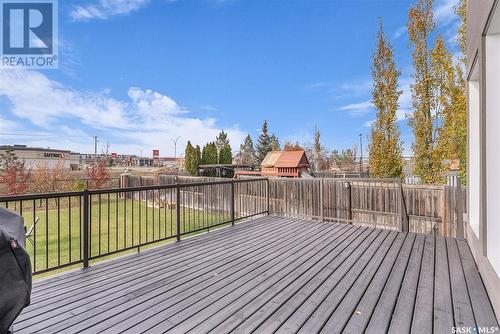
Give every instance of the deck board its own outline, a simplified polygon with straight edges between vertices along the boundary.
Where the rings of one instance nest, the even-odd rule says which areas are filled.
[[[95,333],[165,333],[227,333],[231,332],[282,333],[314,333],[322,331],[326,333],[392,332],[451,332],[451,326],[499,326],[468,246],[464,240],[411,234],[336,223],[324,223],[282,217],[266,216],[160,247],[95,265],[88,269],[72,271],[55,277],[34,282],[31,305],[22,312],[15,325],[16,333],[74,333],[78,332]]]
[[[448,257],[450,272],[450,277],[452,297],[452,303],[454,312],[455,326],[462,327],[475,326],[475,320],[468,289],[465,279],[456,241],[455,239],[450,238],[446,238],[446,242],[448,251]]]
[[[446,246],[446,242],[444,237],[438,236],[440,237],[436,237],[435,271],[435,286],[440,288],[434,289],[434,302],[433,309],[434,319],[433,323],[435,333],[441,333],[447,331],[450,327],[454,326],[454,320],[451,296],[450,276],[448,262],[448,258]]]
[[[258,278],[265,270],[276,269],[279,264],[283,265],[288,258],[295,252],[300,251],[303,238],[309,238],[313,235],[308,233],[298,239],[292,238],[286,244],[278,246],[286,248],[278,248],[267,253],[267,255],[260,259],[252,256],[251,261],[243,262],[240,268],[230,268],[230,272],[226,273],[220,273],[202,285],[189,284],[195,288],[190,288],[181,293],[171,297],[168,295],[164,298],[159,298],[158,302],[153,300],[154,310],[152,311],[146,310],[128,319],[127,323],[123,323],[113,322],[113,327],[106,327],[111,332],[116,332],[134,326],[134,330],[139,331],[139,328],[146,328],[153,327],[158,324],[164,327],[163,322],[166,316],[175,314],[189,307],[192,314],[194,309],[194,305],[200,305],[207,298],[213,299],[231,292],[231,289],[238,287],[244,282],[252,282],[254,278]],[[343,230],[333,226],[329,229],[324,229],[319,233],[314,229],[309,232],[318,234],[318,240],[332,238]],[[276,253],[282,253],[277,257],[272,255]],[[119,317],[128,316],[126,313]]]
[[[418,284],[413,317],[411,328],[412,328],[412,332],[419,332],[430,333],[433,329],[433,306],[434,290],[435,244],[435,238],[431,236],[426,236],[424,244],[424,248],[422,258],[422,264],[420,270],[420,275]]]
[[[62,313],[62,317],[58,316],[58,309],[70,304],[74,307],[73,312],[78,314],[89,309],[94,313],[108,309],[110,300],[115,295],[122,296],[121,300],[139,296],[141,292],[154,291],[157,286],[166,283],[166,279],[173,280],[180,279],[182,274],[187,274],[186,261],[180,261],[180,266],[170,265],[172,258],[165,257],[156,260],[155,265],[149,269],[141,265],[134,266],[134,270],[138,270],[140,275],[133,275],[133,270],[125,271],[124,277],[116,276],[109,276],[107,284],[103,284],[102,275],[97,275],[94,281],[80,289],[78,284],[72,284],[69,288],[71,293],[58,293],[58,301],[53,304],[53,297],[38,303],[37,312],[48,311],[50,314],[44,314],[42,318],[57,317],[53,320],[62,321],[66,325],[72,322],[76,323],[89,315],[87,313],[72,317],[71,321],[64,321],[68,314]],[[232,244],[235,252],[245,251],[246,244],[237,240],[227,239],[224,248],[215,248],[219,256],[227,257],[231,255],[230,251]],[[193,266],[193,262],[205,266],[211,264],[220,265],[220,258],[210,259],[215,254],[207,251],[196,261],[196,257],[189,258],[189,255],[182,254],[184,259],[191,259],[189,266]],[[296,227],[305,228],[302,226],[296,226],[288,231],[280,230],[266,231],[265,236],[257,242],[251,240],[247,243],[252,246],[258,246],[262,242],[273,240],[272,233],[281,233],[284,237],[294,232]],[[38,327],[43,326],[43,322],[32,316],[26,323],[36,323]],[[259,234],[247,234],[247,238],[255,238]],[[75,302],[84,302],[80,308],[76,307]],[[193,267],[191,272],[198,271],[200,267]],[[277,242],[280,238],[274,238]],[[156,275],[160,270],[161,274]]]

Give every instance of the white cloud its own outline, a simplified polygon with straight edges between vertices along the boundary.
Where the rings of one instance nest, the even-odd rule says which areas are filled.
[[[219,110],[215,107],[211,105],[207,104],[206,105],[202,105],[200,108],[201,110],[208,111],[215,111]]]
[[[12,113],[16,116],[24,119],[28,119],[37,126],[46,127],[54,118],[63,117],[77,117],[84,123],[89,125],[123,127],[127,127],[127,122],[123,113],[124,103],[111,98],[104,93],[96,93],[78,92],[49,79],[39,72],[18,70],[2,70],[0,74],[0,95],[6,96],[12,104]]]
[[[372,86],[372,79],[366,79],[364,80],[355,80],[347,82],[340,84],[333,82],[316,82],[308,85],[307,88],[313,90],[324,91],[335,94],[334,98],[336,99],[341,98],[346,95],[351,97],[364,95],[371,92]]]
[[[178,147],[178,153],[182,148],[182,144],[190,140],[195,144],[201,145],[214,139],[220,130],[215,119],[201,119],[189,117],[189,112],[180,106],[171,98],[153,90],[131,87],[128,92],[129,100],[118,100],[111,97],[109,91],[97,92],[78,91],[48,78],[40,72],[28,71],[5,70],[0,72],[0,96],[7,98],[11,106],[10,112],[25,129],[34,125],[44,129],[49,133],[60,133],[62,137],[76,134],[89,138],[89,132],[98,132],[107,135],[127,153],[137,153],[137,147],[158,148],[169,154],[173,154],[173,146],[169,138],[181,136],[182,140]],[[245,137],[237,124],[225,130],[229,135],[232,145],[237,148]]]
[[[0,130],[1,132],[5,132],[12,131],[16,129],[16,123],[9,120],[4,119],[0,113]]]
[[[356,117],[360,117],[365,115],[370,112],[373,108],[374,106],[372,102],[370,101],[366,101],[364,102],[349,104],[338,108],[338,110],[344,111],[348,111],[351,116]]]
[[[76,5],[70,13],[70,15],[74,21],[88,21],[92,19],[107,19],[113,16],[126,14],[137,10],[145,6],[150,0],[98,0],[93,3],[86,5]]]
[[[359,96],[360,95],[370,94],[373,86],[373,81],[370,79],[366,79],[368,80],[356,81],[342,84],[340,87],[342,91],[352,96],[355,95]]]
[[[401,27],[397,30],[396,31],[394,34],[394,38],[397,39],[407,33],[407,26],[403,26]]]
[[[307,86],[311,89],[316,90],[316,89],[320,90],[325,89],[329,90],[332,89],[333,84],[329,82],[317,82],[310,84]]]
[[[434,18],[438,24],[443,25],[447,25],[458,19],[458,17],[455,12],[455,8],[458,4],[458,0],[443,0],[438,2],[435,8],[434,13]]]
[[[176,102],[169,97],[153,91],[149,89],[143,90],[137,87],[131,87],[128,92],[128,95],[137,108],[137,111],[140,112],[141,116],[149,120],[154,121],[162,120],[171,115],[177,115],[187,113]]]

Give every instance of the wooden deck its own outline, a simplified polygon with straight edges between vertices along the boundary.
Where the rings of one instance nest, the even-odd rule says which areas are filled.
[[[135,333],[185,333],[271,332],[330,333],[391,332],[450,333],[453,327],[498,327],[495,316],[466,241],[360,227],[343,224],[323,223],[268,216],[165,246],[37,282],[33,286],[32,303],[20,316],[15,326],[16,333],[40,332]]]

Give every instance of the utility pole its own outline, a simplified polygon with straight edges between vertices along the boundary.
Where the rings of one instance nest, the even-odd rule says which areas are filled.
[[[359,134],[360,142],[360,173],[362,173],[363,157],[363,147],[362,138],[362,134]]]
[[[106,143],[106,150],[105,155],[106,153],[106,158],[108,158],[109,154],[110,143],[108,140]]]
[[[98,138],[97,136],[93,136],[94,142],[94,162],[96,165],[97,161],[97,157],[98,143]]]

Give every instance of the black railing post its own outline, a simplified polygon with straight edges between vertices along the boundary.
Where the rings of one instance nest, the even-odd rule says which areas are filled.
[[[89,213],[89,192],[86,188],[84,191],[83,198],[83,253],[83,267],[88,269],[89,265],[89,218],[90,220]]]
[[[233,227],[235,223],[235,182],[233,179],[231,182],[231,200],[230,211],[231,223]]]
[[[267,207],[267,214],[270,215],[270,181],[268,177],[266,180],[267,187],[266,191]]]
[[[177,241],[180,241],[181,234],[180,227],[181,223],[180,225],[180,197],[181,199],[180,192],[180,186],[178,182],[176,184],[176,229],[177,237],[176,235]]]

